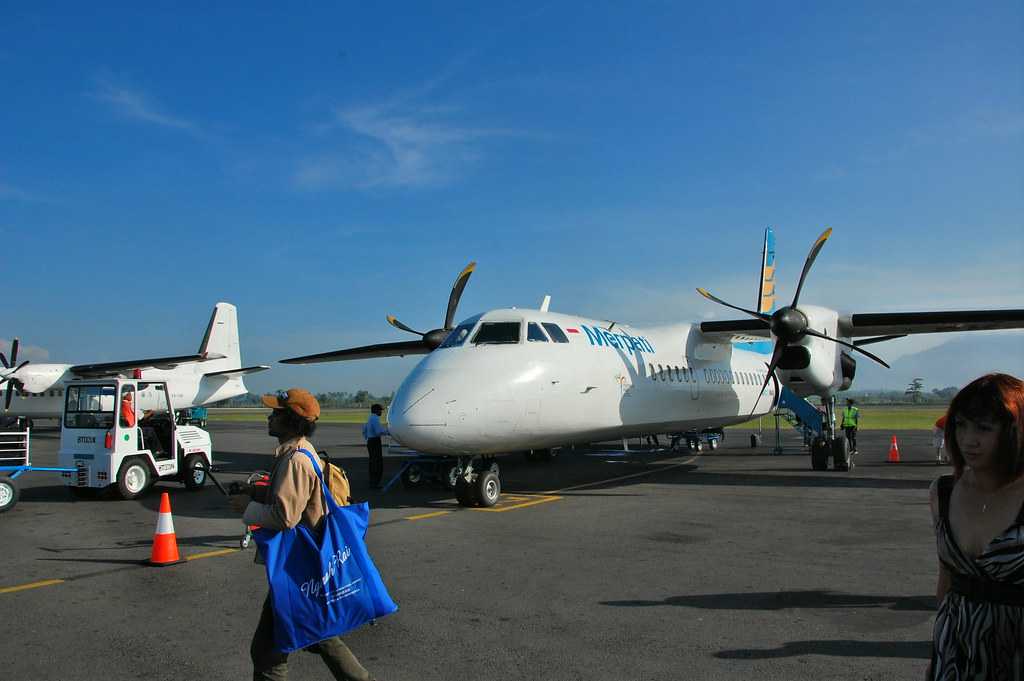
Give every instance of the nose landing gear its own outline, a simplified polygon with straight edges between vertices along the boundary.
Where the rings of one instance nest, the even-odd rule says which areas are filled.
[[[498,464],[490,457],[480,457],[469,459],[462,457],[459,461],[456,474],[455,489],[456,498],[461,506],[468,507],[478,506],[486,508],[494,506],[500,497],[501,488],[500,471]]]

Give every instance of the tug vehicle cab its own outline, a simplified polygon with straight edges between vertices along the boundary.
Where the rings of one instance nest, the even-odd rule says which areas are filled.
[[[62,473],[63,482],[74,492],[102,489],[115,484],[122,498],[133,499],[142,494],[156,479],[174,479],[183,482],[188,489],[197,490],[205,485],[212,462],[212,445],[210,436],[205,430],[189,425],[178,425],[166,382],[116,378],[100,380],[75,381],[68,384],[61,425],[61,436],[58,454],[59,466],[75,470]]]

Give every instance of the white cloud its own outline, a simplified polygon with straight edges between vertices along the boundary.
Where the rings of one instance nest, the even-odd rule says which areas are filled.
[[[18,364],[26,360],[41,362],[49,360],[50,355],[49,351],[41,347],[24,344],[20,344],[17,358]],[[9,362],[11,359],[10,353],[12,345],[12,339],[0,338],[0,350]]]
[[[96,81],[96,90],[89,94],[93,98],[106,103],[118,113],[128,118],[188,132],[197,135],[203,135],[202,131],[196,123],[187,119],[172,115],[164,110],[145,93],[114,82],[109,77],[98,77]]]
[[[315,190],[336,186],[350,186],[358,188],[394,187],[420,187],[444,185],[454,180],[484,158],[483,141],[488,138],[523,135],[515,131],[462,126],[445,119],[458,111],[450,106],[427,106],[414,110],[393,111],[386,108],[364,106],[335,109],[331,126],[321,128],[322,132],[332,133],[340,130],[347,133],[342,152],[313,156],[302,160],[293,176],[293,182],[298,188]]]

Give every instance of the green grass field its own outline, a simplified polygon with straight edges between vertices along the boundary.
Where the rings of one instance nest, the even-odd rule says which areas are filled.
[[[860,426],[861,430],[931,430],[936,419],[945,413],[945,407],[937,406],[922,406],[918,407],[906,405],[890,406],[876,406],[868,405],[860,408],[861,415]],[[209,420],[213,422],[265,422],[270,410],[263,408],[214,408],[209,410]],[[362,424],[366,419],[369,412],[365,409],[325,409],[321,416],[320,423],[341,423]],[[730,427],[732,428],[749,428],[757,426],[757,419],[747,423]],[[771,420],[770,416],[765,418],[765,423]]]

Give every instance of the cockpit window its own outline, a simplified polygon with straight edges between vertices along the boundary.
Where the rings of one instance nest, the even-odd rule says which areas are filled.
[[[479,320],[482,314],[478,314],[464,320],[455,327],[447,336],[438,349],[443,348],[458,347],[463,345],[474,327]]]
[[[472,343],[476,345],[485,344],[518,344],[520,337],[521,322],[483,322],[473,339]]]
[[[568,343],[569,341],[566,335],[559,326],[553,323],[547,322],[546,323],[542,323],[543,327],[547,330],[553,341],[557,343]]]
[[[530,342],[548,342],[548,338],[538,324],[534,322],[529,322],[527,329],[527,340]]]
[[[458,347],[463,345],[470,332],[475,324],[475,323],[464,324],[457,326],[445,339],[438,349],[443,348]]]

